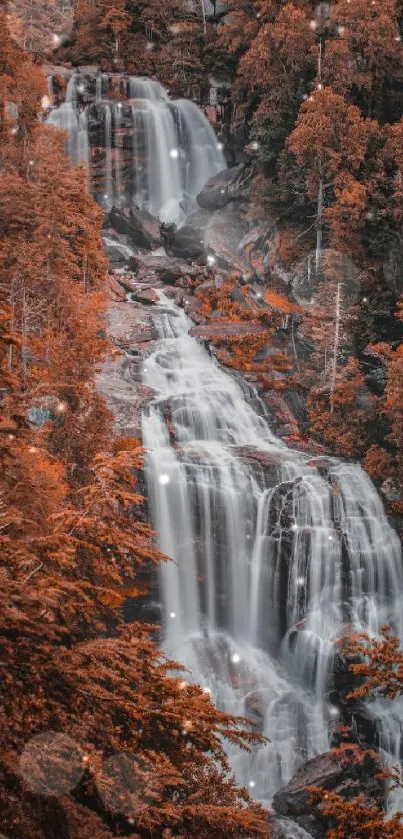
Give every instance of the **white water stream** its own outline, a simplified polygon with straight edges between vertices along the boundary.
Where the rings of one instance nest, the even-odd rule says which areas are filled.
[[[192,324],[183,312],[165,299],[158,321],[161,337],[143,367],[143,382],[157,392],[143,419],[143,438],[147,453],[147,474],[153,523],[159,535],[159,547],[176,561],[162,566],[161,575],[166,651],[190,669],[191,677],[210,690],[217,705],[231,713],[251,715],[272,742],[247,754],[231,747],[230,756],[238,781],[251,788],[255,797],[267,804],[276,790],[286,783],[305,759],[328,749],[330,732],[339,714],[328,699],[330,662],[335,642],[344,624],[375,633],[387,622],[403,637],[401,606],[403,580],[400,544],[385,515],[382,504],[368,476],[358,465],[329,458],[315,458],[290,450],[272,434],[262,403],[253,393],[246,394],[233,376],[223,372],[202,346],[188,334]],[[396,723],[385,722],[383,740],[400,744],[400,726],[403,716],[398,713]],[[261,462],[246,457],[248,452],[261,452]]]
[[[183,223],[188,212],[195,207],[196,197],[208,179],[225,168],[225,160],[215,134],[206,117],[194,102],[183,100],[170,100],[164,87],[155,80],[132,77],[122,80],[126,85],[126,96],[117,99],[108,92],[109,76],[99,73],[94,80],[93,102],[82,104],[79,96],[87,95],[88,78],[75,71],[68,83],[65,102],[51,111],[47,121],[67,133],[67,152],[75,164],[83,162],[88,165],[90,189],[93,189],[93,173],[91,169],[91,144],[97,147],[96,156],[103,152],[103,163],[97,163],[96,183],[103,182],[102,191],[96,196],[105,208],[131,204],[146,210],[165,222]]]

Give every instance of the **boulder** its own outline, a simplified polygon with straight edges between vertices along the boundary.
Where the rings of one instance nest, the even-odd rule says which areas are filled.
[[[250,197],[251,184],[254,174],[254,168],[248,163],[226,169],[209,179],[201,191],[197,196],[197,202],[202,209],[214,210],[221,209],[226,206],[229,202],[237,200],[244,200]]]
[[[204,253],[204,237],[202,231],[194,226],[186,225],[175,231],[173,238],[170,244],[170,250],[172,255],[184,259],[195,260],[201,257]]]
[[[385,798],[384,782],[379,778],[381,766],[380,760],[372,750],[360,750],[359,755],[354,748],[346,746],[342,754],[335,750],[325,753],[307,761],[285,787],[276,793],[273,799],[273,808],[276,814],[283,816],[294,821],[315,839],[324,839],[329,826],[321,815],[318,804],[313,803],[310,788],[317,787],[334,792],[347,800],[351,800],[361,793],[373,804],[383,806]]]
[[[104,223],[104,228],[112,227],[118,233],[128,236],[133,244],[137,247],[147,250],[152,250],[161,246],[162,242],[159,229],[159,221],[146,211],[138,208],[121,208],[113,207],[107,214]]]
[[[397,479],[393,478],[387,478],[382,484],[380,488],[381,492],[386,499],[389,503],[400,502],[403,498],[403,487]]]
[[[168,268],[163,268],[161,269],[157,269],[156,272],[159,276],[160,281],[165,285],[171,286],[175,286],[175,284],[178,278],[178,274],[176,274]]]
[[[154,289],[148,284],[136,282],[130,274],[124,274],[118,278],[119,284],[125,289],[130,296],[130,298],[133,302],[137,302],[146,305],[156,305],[159,301],[158,296]]]

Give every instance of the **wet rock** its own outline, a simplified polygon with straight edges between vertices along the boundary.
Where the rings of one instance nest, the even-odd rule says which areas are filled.
[[[108,333],[115,345],[128,351],[132,351],[142,345],[157,338],[157,333],[150,316],[143,308],[127,303],[116,303],[110,306],[108,312]]]
[[[118,239],[114,239],[111,237],[103,237],[103,250],[112,266],[122,266],[127,264],[133,257],[133,253],[132,249]]]
[[[267,704],[267,691],[253,691],[245,697],[245,712],[247,716],[259,730],[263,732],[265,716]]]
[[[158,273],[161,282],[165,285],[175,286],[178,276],[171,270],[167,268],[158,269],[156,273]]]
[[[119,275],[112,275],[108,277],[107,290],[108,297],[112,300],[116,302],[124,302],[126,299],[126,291],[121,284]]]
[[[204,240],[203,233],[197,228],[186,225],[175,232],[173,239],[170,245],[170,251],[172,255],[183,259],[196,260],[204,254]]]
[[[319,812],[319,806],[313,802],[310,788],[317,787],[334,792],[347,800],[351,800],[361,793],[373,804],[383,806],[385,797],[384,783],[377,777],[380,770],[380,761],[371,750],[360,750],[360,760],[352,749],[346,748],[342,755],[334,751],[328,752],[307,761],[286,786],[276,793],[273,799],[273,808],[276,813],[294,821],[315,839],[324,839],[329,826]]]
[[[281,819],[269,818],[269,827],[271,839],[312,839],[312,834],[309,833],[297,824],[289,819]]]
[[[403,500],[403,487],[397,479],[393,478],[387,478],[382,484],[380,488],[381,493],[383,494],[387,501],[391,503],[398,502]]]
[[[106,215],[104,223],[104,227],[112,227],[117,233],[127,235],[135,246],[147,250],[152,250],[161,246],[162,242],[159,229],[159,221],[146,211],[135,208],[121,208],[113,207]]]
[[[201,192],[197,196],[197,202],[202,209],[215,210],[220,209],[226,206],[229,202],[237,200],[245,200],[250,196],[251,184],[255,170],[248,163],[236,166],[222,171],[208,181]]]
[[[159,301],[158,296],[153,287],[147,284],[143,284],[136,282],[130,274],[121,275],[118,280],[121,285],[128,293],[132,301],[140,303],[144,305],[156,305]]]
[[[96,388],[104,397],[108,407],[114,418],[114,426],[116,434],[120,436],[137,438],[141,437],[141,423],[142,415],[145,405],[154,397],[154,391],[139,384],[138,380],[136,360],[131,362],[130,358],[120,356],[108,360],[104,365],[96,380]]]

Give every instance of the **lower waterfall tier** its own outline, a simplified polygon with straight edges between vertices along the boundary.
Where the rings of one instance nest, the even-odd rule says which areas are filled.
[[[143,366],[143,383],[156,393],[143,416],[143,439],[147,454],[147,476],[152,517],[162,551],[175,560],[161,568],[160,578],[164,612],[165,647],[169,655],[188,667],[191,677],[209,689],[219,707],[231,713],[249,716],[271,742],[247,754],[230,747],[230,757],[238,780],[266,804],[305,760],[327,750],[341,707],[340,687],[335,683],[333,666],[339,638],[355,630],[376,634],[385,623],[403,638],[401,603],[403,579],[400,543],[385,515],[381,501],[366,473],[356,464],[327,457],[317,458],[290,450],[270,432],[270,419],[256,397],[252,408],[237,380],[224,372],[189,333],[191,323],[183,312],[165,298],[156,319],[160,337]],[[377,710],[377,735],[379,744],[396,754],[399,749],[403,711],[397,705],[393,716]],[[248,447],[261,457],[247,458]]]

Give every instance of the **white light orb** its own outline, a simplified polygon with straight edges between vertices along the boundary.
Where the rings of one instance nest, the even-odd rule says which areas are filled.
[[[159,477],[159,483],[162,485],[167,485],[170,481],[170,479],[169,475],[165,474],[161,474]]]
[[[171,619],[175,619],[176,617],[176,612],[172,611],[173,612],[170,612],[169,616]]]
[[[297,582],[299,586],[303,586],[305,583],[305,578],[301,576],[299,578],[298,576]]]
[[[256,785],[254,780],[251,780],[249,783],[249,787],[252,788],[254,788]]]
[[[177,159],[179,157],[179,153],[178,149],[171,149],[169,153],[171,158],[173,159]]]
[[[238,653],[234,653],[231,657],[231,662],[235,664],[239,663],[241,660],[241,658],[239,654]]]
[[[220,150],[220,151],[224,149],[224,144],[220,142],[218,142],[217,145],[218,150]]]
[[[208,255],[207,257],[207,261],[209,265],[213,265],[215,262],[215,257],[212,255]]]
[[[256,151],[261,147],[257,141],[253,141],[251,145],[251,148]]]

